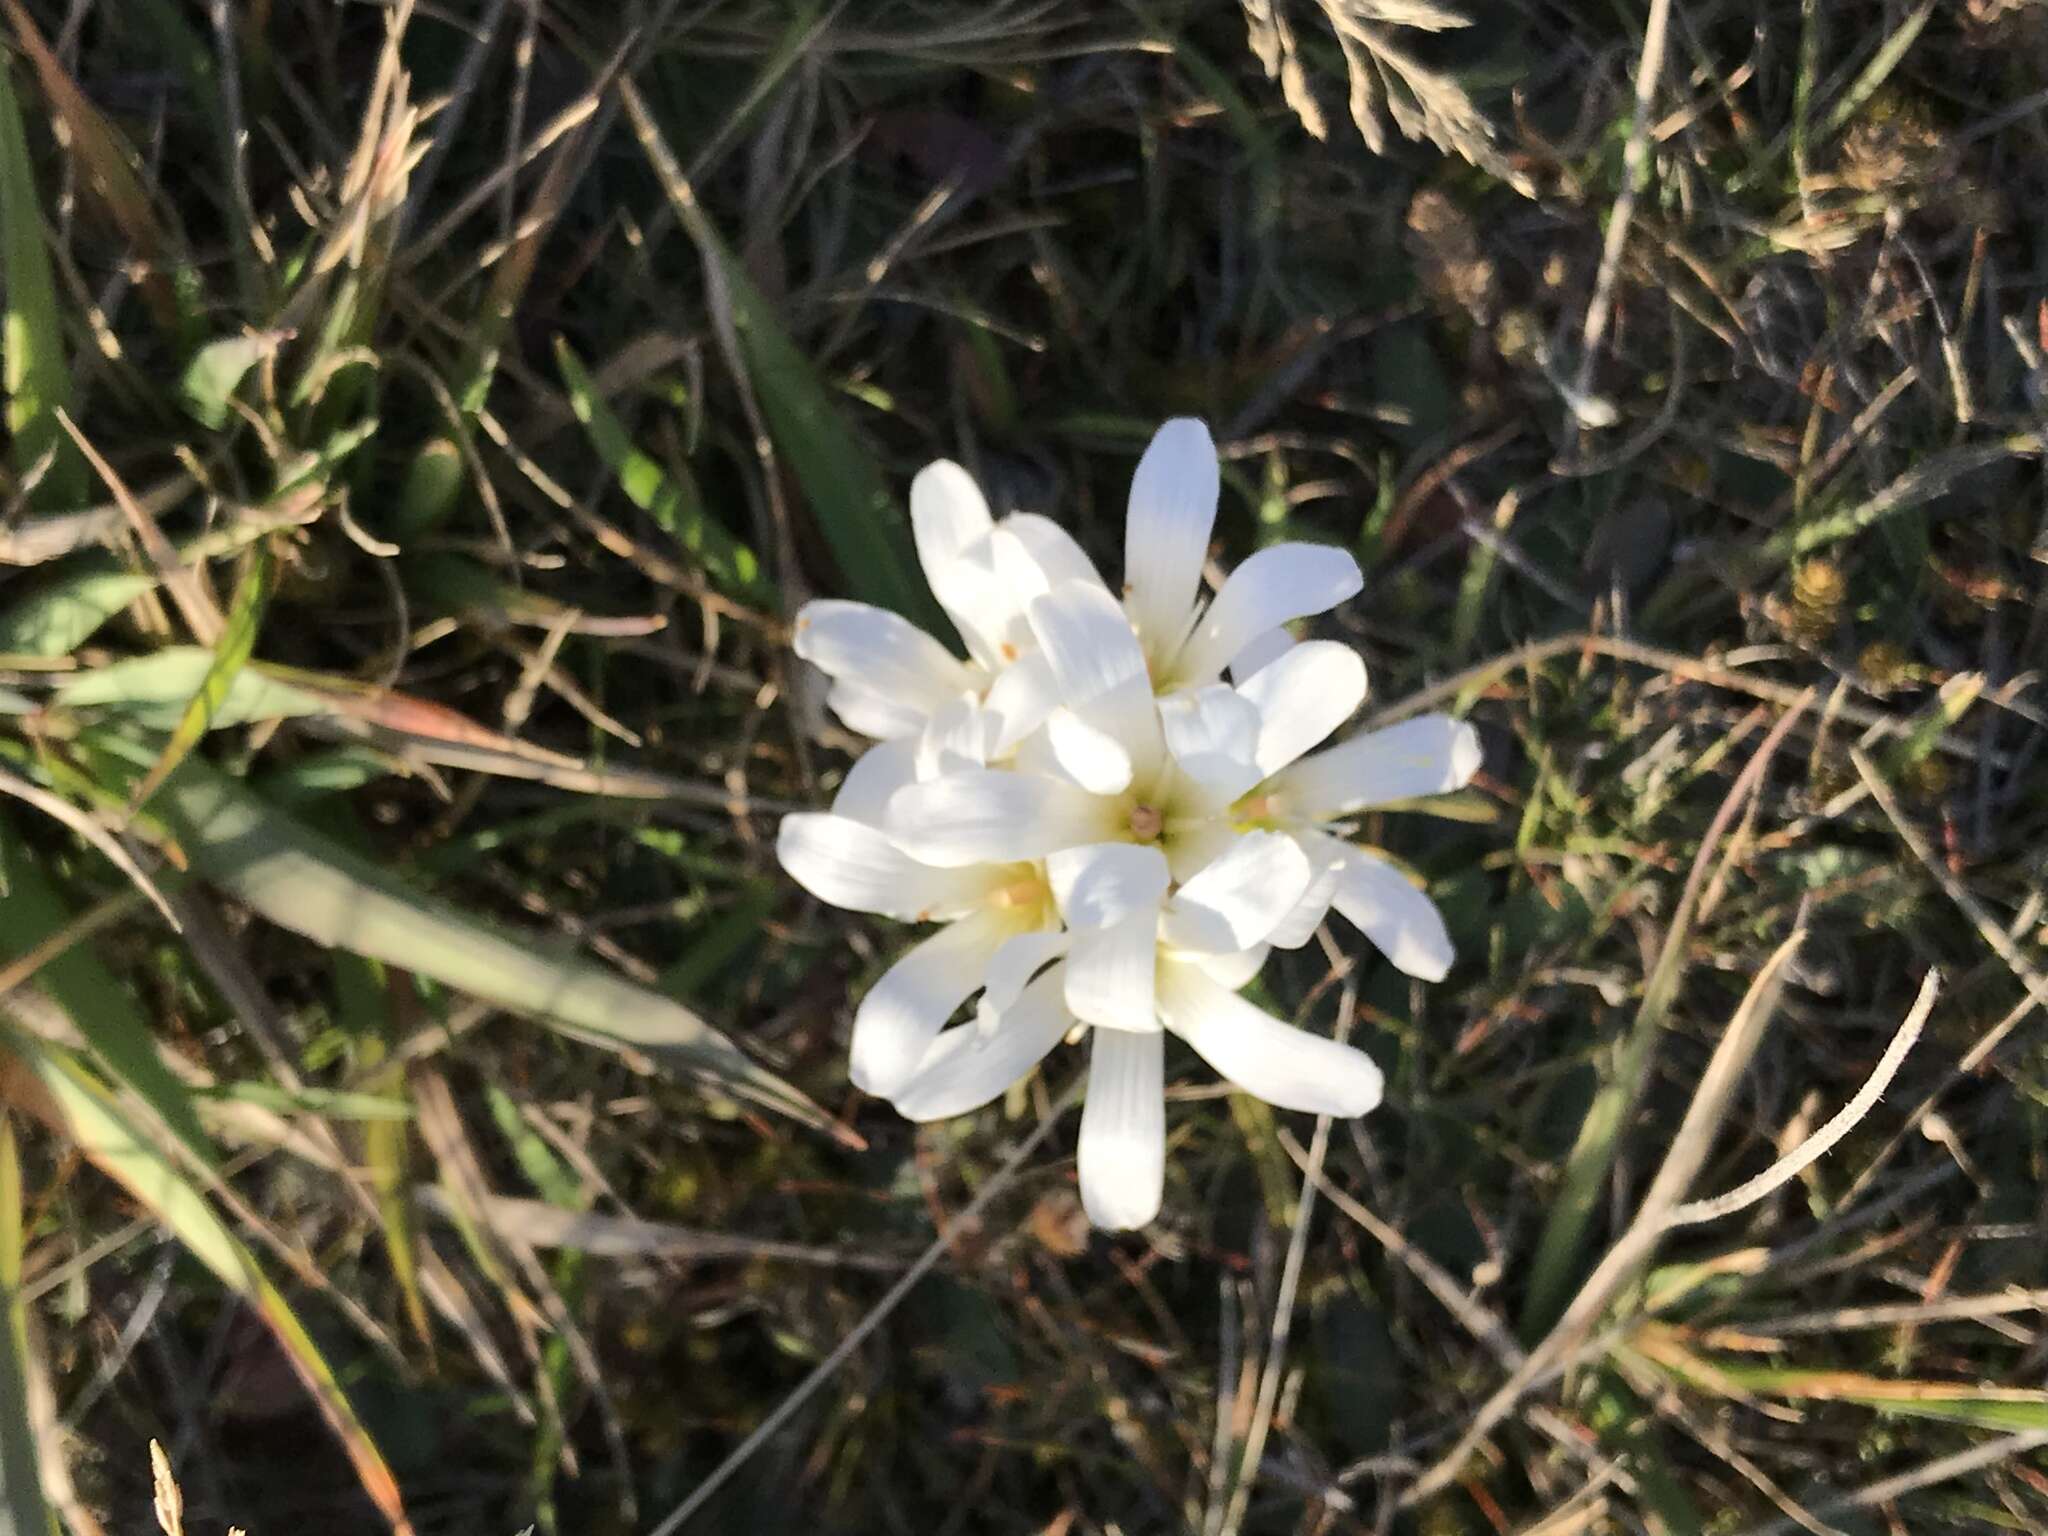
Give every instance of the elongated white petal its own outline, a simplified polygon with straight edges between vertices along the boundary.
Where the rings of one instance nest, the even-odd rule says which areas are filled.
[[[836,679],[846,679],[869,692],[898,699],[907,706],[922,705],[926,714],[974,687],[973,675],[942,644],[898,614],[865,604],[838,600],[819,600],[806,604],[796,617],[792,642],[796,653]]]
[[[1133,768],[1130,754],[1114,735],[1091,724],[1081,713],[1062,705],[1046,718],[1047,739],[1057,765],[1084,788],[1098,795],[1116,795],[1131,784]]]
[[[992,1015],[999,1019],[1012,1008],[1033,978],[1047,965],[1065,952],[1069,944],[1069,935],[1054,928],[1016,935],[1004,941],[991,960],[986,971],[986,988],[978,1006],[984,1017]]]
[[[998,527],[994,542],[997,569],[1022,603],[1067,582],[1076,581],[1103,587],[1105,583],[1091,560],[1064,527],[1039,514],[1019,513],[1006,517]]]
[[[971,475],[960,464],[940,459],[925,466],[912,481],[909,497],[913,534],[921,566],[936,591],[947,569],[992,532],[994,525],[985,498]]]
[[[1273,546],[1255,553],[1232,572],[1169,668],[1172,680],[1183,687],[1210,681],[1257,635],[1293,619],[1322,612],[1358,593],[1364,583],[1356,561],[1348,552],[1331,546],[1292,543]]]
[[[832,683],[827,695],[827,704],[850,730],[882,742],[916,738],[924,728],[930,713],[922,702],[882,694],[851,681],[842,679]]]
[[[1156,433],[1136,469],[1130,493],[1126,526],[1125,579],[1129,610],[1151,654],[1164,659],[1183,638],[1193,612],[1218,503],[1219,475],[1216,451],[1206,425],[1189,417],[1167,421]]]
[[[1122,685],[1147,676],[1145,657],[1126,615],[1103,588],[1082,582],[1066,582],[1030,602],[1028,612],[1032,630],[1052,669],[1065,703],[1080,707],[1114,692]]]
[[[883,741],[867,750],[851,765],[832,804],[832,814],[879,828],[884,825],[888,801],[897,789],[916,780],[917,742],[909,740]]]
[[[1049,663],[1035,648],[998,672],[982,705],[994,724],[987,750],[991,761],[1004,760],[1043,725],[1060,701],[1059,691]]]
[[[1443,715],[1424,715],[1378,731],[1371,731],[1296,763],[1275,777],[1274,788],[1286,796],[1292,809],[1309,816],[1339,815],[1359,808],[1456,790],[1466,784],[1477,770],[1481,756],[1478,734],[1469,726]]]
[[[1061,975],[1056,970],[1034,983],[1013,1006],[1005,1010],[992,1030],[969,1024],[946,1030],[933,1042],[911,1079],[892,1098],[897,1110],[912,1121],[928,1122],[966,1113],[993,1100],[1038,1064],[1074,1023],[1064,1005]]]
[[[1289,949],[1299,948],[1310,940],[1327,915],[1334,897],[1341,867],[1349,851],[1349,846],[1321,834],[1303,833],[1294,837],[1310,867],[1311,879],[1291,911],[1267,936],[1267,942],[1275,947]]]
[[[950,772],[985,766],[994,726],[973,694],[965,694],[931,714],[917,747],[916,774],[917,779],[935,778]]]
[[[1166,857],[1155,847],[1125,843],[1108,842],[1058,851],[1046,858],[1047,879],[1063,918],[1074,929],[1098,929],[1114,924],[1139,911],[1156,913],[1170,881]]]
[[[911,483],[910,506],[913,532],[920,563],[935,597],[955,623],[975,660],[991,670],[1001,665],[1004,621],[1015,614],[1014,603],[1005,604],[1003,584],[997,571],[992,546],[993,523],[979,487],[961,466],[943,459],[926,466]]]
[[[1240,684],[1237,692],[1256,707],[1261,722],[1255,757],[1262,776],[1269,776],[1323,743],[1364,701],[1367,685],[1364,663],[1348,646],[1326,641],[1309,641],[1294,647]]]
[[[908,1083],[946,1022],[972,992],[979,989],[996,949],[1013,930],[1005,915],[982,910],[955,922],[913,947],[879,979],[855,1011],[849,1074],[854,1084],[870,1094],[888,1098]]]
[[[1262,726],[1257,708],[1233,689],[1220,683],[1176,693],[1158,701],[1157,711],[1166,750],[1179,773],[1199,791],[1203,806],[1220,810],[1263,778],[1254,756]]]
[[[892,797],[885,823],[892,841],[921,862],[948,867],[984,862],[1013,862],[1040,858],[1058,850],[1103,841],[1115,834],[1114,804],[1065,781],[1045,776],[994,769],[972,769],[904,787]]]
[[[1168,903],[1161,936],[1177,948],[1222,954],[1242,951],[1265,940],[1294,909],[1312,880],[1311,863],[1292,837],[1277,831],[1255,831],[1240,838],[1232,849],[1181,886]]]
[[[902,852],[879,829],[836,814],[796,813],[784,817],[778,833],[777,855],[785,870],[810,893],[838,907],[918,921],[955,916],[977,904],[994,885],[994,872],[983,868],[943,869],[921,864]]]
[[[1229,852],[1241,835],[1231,824],[1227,816],[1216,813],[1213,808],[1205,808],[1203,814],[1171,822],[1168,843],[1168,854],[1171,873],[1177,881],[1190,880],[1209,864]]]
[[[1161,967],[1158,1004],[1165,1027],[1183,1038],[1222,1075],[1241,1088],[1278,1107],[1343,1116],[1364,1115],[1381,1101],[1383,1078],[1381,1071],[1362,1051],[1280,1021],[1215,982],[1195,966],[1169,963]]]
[[[1163,1195],[1165,1140],[1163,1088],[1163,1038],[1159,1033],[1139,1034],[1116,1030],[1093,1031],[1088,1094],[1084,1106],[1078,1149],[1080,1191],[1085,1211],[1095,1226],[1115,1230],[1144,1226],[1157,1215]]]
[[[1228,670],[1233,681],[1241,683],[1282,656],[1296,643],[1293,636],[1284,628],[1278,627],[1261,632],[1254,637],[1231,659]]]
[[[1106,927],[1073,931],[1065,967],[1065,995],[1068,1008],[1083,1022],[1113,1030],[1156,1031],[1159,1027],[1154,1006],[1154,979],[1158,949],[1158,914],[1156,906],[1150,910],[1140,910]]]
[[[1341,867],[1333,896],[1334,909],[1360,929],[1401,972],[1425,981],[1441,981],[1454,960],[1454,950],[1440,912],[1430,898],[1387,861],[1353,847]]]

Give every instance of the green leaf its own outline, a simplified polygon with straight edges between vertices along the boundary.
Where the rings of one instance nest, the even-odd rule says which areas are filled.
[[[80,942],[45,962],[35,976],[36,985],[66,1014],[107,1072],[150,1106],[201,1166],[215,1165],[219,1158],[195,1111],[187,1088],[161,1063],[148,1022],[135,1001],[135,993],[106,969],[90,945]],[[68,925],[74,916],[12,825],[0,818],[0,961],[15,961]]]
[[[174,646],[65,679],[54,692],[55,703],[70,709],[102,707],[128,715],[149,728],[175,729],[201,694],[216,662],[216,654],[202,647]],[[209,730],[255,721],[323,714],[332,708],[329,702],[259,667],[245,667],[236,672],[209,716]]]
[[[258,544],[236,591],[224,628],[206,672],[154,766],[137,787],[130,804],[139,807],[215,725],[251,655],[269,589],[271,565],[267,546]]]
[[[199,350],[189,363],[179,385],[179,399],[187,411],[203,425],[215,430],[225,426],[230,416],[229,402],[249,370],[264,358],[275,353],[282,337],[279,332],[262,332],[214,341]]]
[[[60,318],[23,122],[7,66],[0,60],[0,283],[5,293],[4,324],[0,324],[0,387],[5,387],[5,421],[12,440],[15,470],[25,475],[53,446],[56,454],[37,497],[43,505],[78,505],[87,493],[85,465],[74,444],[61,432],[55,412],[70,404],[70,386]]]
[[[52,1126],[103,1172],[122,1185],[228,1287],[246,1299],[263,1318],[345,1448],[363,1486],[396,1531],[410,1533],[395,1482],[381,1454],[350,1405],[333,1372],[283,1294],[268,1279],[255,1258],[216,1213],[203,1192],[153,1147],[141,1128],[126,1116],[115,1097],[67,1052],[9,1029],[0,1038],[41,1084]]]
[[[117,613],[158,585],[156,576],[121,569],[113,560],[92,560],[0,613],[0,653],[45,657],[67,656]]]
[[[0,1318],[0,1515],[10,1536],[38,1536],[58,1530],[43,1498],[36,1448],[38,1441],[28,1396],[29,1350],[26,1309],[21,1295],[23,1246],[23,1192],[17,1148],[7,1112],[0,1108],[0,1306],[5,1312]]]
[[[637,1052],[823,1130],[832,1123],[808,1098],[746,1057],[729,1039],[690,1010],[579,956],[546,954],[528,936],[509,934],[417,891],[379,864],[314,831],[195,757],[170,777],[152,801],[151,812],[164,820],[202,877],[228,890],[271,921],[318,942],[430,978],[594,1044]],[[138,749],[114,736],[97,734],[78,743],[109,778],[117,778]]]
[[[694,554],[717,585],[732,593],[758,598],[768,596],[757,556],[709,514],[686,467],[678,466],[673,476],[632,442],[624,427],[606,403],[590,375],[562,337],[556,337],[555,352],[575,416],[583,424],[594,448],[615,474],[622,492],[682,546]]]

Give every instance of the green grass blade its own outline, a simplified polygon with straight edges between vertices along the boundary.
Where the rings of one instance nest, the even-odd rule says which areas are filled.
[[[21,1293],[23,1248],[23,1190],[17,1149],[10,1120],[0,1108],[0,1306],[5,1308],[0,1320],[0,1517],[5,1519],[8,1536],[40,1536],[57,1530],[43,1497],[36,1448],[38,1440],[29,1403],[27,1316]]]
[[[214,726],[253,651],[270,587],[271,564],[267,545],[256,545],[232,602],[230,611],[208,668],[159,757],[133,794],[131,804],[139,808]]]
[[[203,877],[222,886],[275,923],[321,943],[422,975],[592,1043],[637,1051],[731,1093],[823,1129],[832,1123],[816,1105],[786,1082],[752,1062],[726,1037],[693,1012],[584,958],[543,953],[526,937],[506,933],[415,890],[382,867],[276,809],[231,779],[194,758],[169,777],[152,803]],[[111,775],[121,770],[111,752],[93,753]]]
[[[0,327],[0,382],[6,394],[5,412],[16,472],[25,474],[51,450],[56,453],[40,489],[38,501],[45,506],[78,505],[86,495],[85,465],[77,450],[57,424],[56,409],[70,405],[70,387],[61,324],[24,127],[8,68],[0,61],[0,283],[5,295],[4,327]]]
[[[105,968],[88,944],[75,944],[40,967],[34,982],[69,1018],[104,1068],[153,1109],[201,1167],[218,1163],[216,1150],[201,1124],[186,1087],[161,1062],[147,1021],[134,1000],[134,993]],[[68,925],[74,917],[26,845],[8,823],[0,819],[0,960],[14,961]]]
[[[349,1403],[332,1370],[288,1302],[262,1270],[254,1256],[214,1210],[208,1199],[124,1114],[116,1098],[67,1053],[11,1031],[1,1039],[38,1082],[52,1127],[106,1175],[118,1182],[228,1287],[244,1298],[261,1315],[346,1450],[361,1483],[398,1536],[411,1536],[396,1484],[383,1457]]]
[[[174,730],[200,696],[217,660],[214,652],[195,646],[173,646],[67,678],[54,692],[55,702],[66,709],[107,708],[150,728]],[[261,720],[330,713],[332,701],[297,687],[270,670],[244,666],[233,675],[209,716],[210,730]]]
[[[265,357],[276,352],[281,337],[276,331],[219,339],[201,348],[186,367],[179,386],[179,399],[189,414],[204,426],[217,430],[226,426],[231,416],[230,401],[249,371]]]
[[[700,252],[719,329],[758,401],[773,446],[793,471],[853,595],[902,614],[923,627],[945,634],[947,625],[919,572],[905,510],[890,494],[879,465],[837,411],[819,375],[704,212],[637,91],[626,81],[620,92],[639,137],[683,227]]]
[[[159,585],[156,576],[123,570],[111,560],[89,560],[0,614],[0,653],[50,658],[68,655],[122,609]]]
[[[685,468],[672,475],[634,444],[621,422],[610,409],[587,370],[562,338],[556,337],[555,352],[572,408],[597,452],[614,473],[624,494],[697,559],[719,587],[735,595],[772,600],[772,593],[765,588],[758,556],[711,517]]]

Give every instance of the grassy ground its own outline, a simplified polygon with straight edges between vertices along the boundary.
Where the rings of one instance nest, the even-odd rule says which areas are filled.
[[[627,1532],[654,1529],[930,1254],[933,1270],[690,1518],[689,1529],[950,1533],[2041,1530],[2047,1523],[2048,1056],[2043,1051],[2042,488],[2046,21],[2018,1],[1491,6],[1481,27],[1431,32],[1429,7],[1358,0],[787,4],[1,0],[0,195],[9,456],[0,476],[0,1213],[0,1481],[14,1530],[42,1529],[35,1488],[73,1532],[148,1528],[153,1437],[183,1482],[185,1529]],[[1374,835],[1428,877],[1462,951],[1443,985],[1410,986],[1342,929],[1266,974],[1264,1001],[1320,1030],[1347,1029],[1389,1069],[1388,1104],[1359,1125],[1296,1124],[1177,1061],[1166,1213],[1142,1236],[1090,1235],[1073,1192],[1070,1055],[996,1109],[919,1133],[844,1086],[849,1008],[904,936],[806,902],[772,863],[776,816],[827,797],[851,749],[783,648],[795,604],[840,593],[921,609],[899,498],[923,461],[962,458],[1001,505],[1049,511],[1112,558],[1135,454],[1162,417],[1203,414],[1225,451],[1222,562],[1282,536],[1348,544],[1369,584],[1331,623],[1367,655],[1376,717],[1448,706],[1481,726],[1485,771],[1440,817],[1386,816]],[[1829,1155],[1766,1194],[1694,1210],[1804,1143],[1869,1079],[1910,1014],[1925,1030]]]

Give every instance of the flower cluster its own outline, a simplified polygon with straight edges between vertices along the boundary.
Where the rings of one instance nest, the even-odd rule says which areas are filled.
[[[1304,945],[1333,907],[1408,975],[1439,980],[1453,955],[1436,908],[1394,864],[1340,834],[1352,812],[1461,788],[1479,766],[1476,735],[1445,716],[1422,716],[1316,752],[1364,701],[1366,669],[1345,645],[1293,639],[1283,626],[1346,601],[1363,586],[1357,563],[1341,549],[1292,542],[1246,559],[1204,604],[1201,581],[1218,500],[1218,456],[1203,424],[1184,418],[1161,427],[1140,462],[1130,492],[1121,598],[1059,525],[1031,513],[994,520],[972,477],[950,461],[927,466],[910,489],[916,549],[935,596],[966,642],[966,661],[897,614],[849,601],[813,601],[798,614],[794,649],[830,677],[829,707],[852,729],[878,741],[850,769],[829,813],[787,816],[777,842],[783,867],[812,894],[842,908],[937,925],[871,988],[854,1016],[851,1078],[920,1122],[965,1113],[999,1096],[1066,1037],[1089,1033],[1092,1053],[1079,1147],[1081,1194],[1091,1220],[1111,1229],[1141,1226],[1158,1213],[1164,1180],[1163,1031],[1178,1035],[1232,1083],[1280,1107],[1353,1117],[1378,1104],[1383,1077],[1365,1053],[1275,1019],[1238,995],[1273,948]]]

